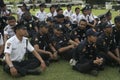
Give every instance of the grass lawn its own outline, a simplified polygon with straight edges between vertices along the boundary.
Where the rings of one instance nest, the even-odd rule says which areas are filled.
[[[82,74],[78,72],[72,70],[71,67],[67,61],[64,61],[62,60],[56,63],[53,63],[49,66],[45,72],[40,75],[36,76],[30,75],[24,77],[18,78],[13,78],[4,72],[3,73],[2,66],[0,66],[0,80],[118,80],[120,79],[119,75],[120,77],[120,73],[118,73],[118,68],[113,67],[115,68],[108,67],[104,69],[106,70],[100,72],[98,76],[96,77],[86,74]]]
[[[68,62],[66,61],[60,60],[62,61],[56,62],[58,63],[53,63],[49,66],[45,72],[38,76],[34,76],[30,75],[24,77],[18,78],[13,78],[5,73],[4,71],[3,73],[2,66],[0,66],[0,80],[120,80],[120,73],[118,73],[118,68],[114,68],[108,67],[104,69],[106,70],[99,72],[101,73],[97,76],[99,77],[94,77],[90,75],[86,74],[82,74],[78,72],[72,70],[72,69]],[[93,14],[98,15],[102,14],[108,11],[109,10],[101,10],[97,9],[95,10],[94,8],[93,13]],[[118,15],[118,12],[114,11],[112,11],[113,17],[113,18]],[[31,9],[32,14],[33,14],[37,13],[35,12],[39,10],[37,8],[36,11],[32,11]],[[47,12],[50,10],[48,8],[44,10]],[[75,7],[71,8],[74,10]],[[65,9],[64,7],[63,9]]]

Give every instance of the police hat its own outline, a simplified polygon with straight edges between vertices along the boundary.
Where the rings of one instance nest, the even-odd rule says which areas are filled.
[[[41,7],[45,7],[46,6],[45,3],[42,3],[38,6]]]
[[[111,28],[112,26],[112,25],[107,23],[107,22],[103,23],[102,22],[102,26],[105,30],[105,28]]]
[[[108,12],[105,13],[105,16],[111,16],[112,14],[109,9]]]
[[[57,23],[54,27],[54,29],[56,29],[60,31],[63,31],[63,29],[62,25],[58,24]]]
[[[92,8],[92,6],[90,5],[86,5],[87,10],[91,10]]]
[[[81,9],[82,12],[86,10],[89,10],[89,7],[85,6],[85,7]]]
[[[98,36],[99,34],[100,33],[96,32],[96,30],[92,28],[88,29],[86,32],[86,36]]]
[[[58,14],[57,13],[56,18],[64,18],[64,15],[62,14]]]
[[[97,17],[101,20],[105,18],[105,14],[101,14],[103,15],[100,15]]]
[[[13,27],[14,30],[23,29],[25,29],[26,31],[27,27],[22,23],[18,23],[15,27]]]
[[[40,25],[37,27],[41,28],[44,27],[48,28],[48,26],[46,22],[44,21],[42,21],[38,23]]]
[[[116,22],[120,22],[120,16],[116,16],[114,19],[115,24]]]

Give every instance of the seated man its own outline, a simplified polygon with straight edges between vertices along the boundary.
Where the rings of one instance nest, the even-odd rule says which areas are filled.
[[[106,24],[105,26],[104,24],[103,34],[102,32],[97,41],[97,45],[98,51],[99,52],[102,54],[106,61],[106,64],[109,65],[113,66],[116,65],[120,64],[120,54],[116,43],[114,34],[112,33],[113,29],[112,31],[112,25],[111,25],[107,23]]]
[[[75,65],[74,64],[73,69],[78,71],[82,73],[89,73],[93,75],[93,76],[97,76],[98,74],[98,72],[101,68],[102,70],[103,58],[101,57],[100,56],[96,51],[97,50],[96,48],[95,41],[96,43],[98,33],[93,29],[91,28],[92,29],[88,29],[86,32],[87,38],[81,42],[78,46],[75,51],[74,59],[77,61]]]
[[[56,53],[57,55],[55,48],[52,46],[50,38],[48,32],[48,28],[47,24],[43,21],[41,22],[40,22],[39,26],[39,30],[38,34],[34,37],[32,41],[33,41],[33,44],[35,49],[42,57],[42,58],[46,61],[44,62],[49,61],[49,59],[54,59],[55,60],[57,56]]]
[[[45,70],[46,65],[45,65],[44,61],[41,57],[31,45],[27,38],[25,37],[23,37],[27,34],[27,30],[25,29],[27,29],[24,25],[20,24],[17,24],[14,28],[15,34],[14,36],[7,40],[7,42],[5,44],[5,49],[4,51],[5,55],[4,59],[5,58],[4,66],[3,67],[4,71],[12,75],[12,76],[16,76],[15,77],[19,75],[21,76],[25,76],[27,74],[40,74],[40,72],[36,70],[32,70],[34,69],[40,66],[38,65],[41,65],[41,70]],[[26,52],[26,50],[28,50],[34,54],[34,56],[38,59],[32,60],[24,60],[24,56]]]
[[[58,24],[59,25],[55,25],[53,39],[52,37],[53,44],[57,50],[58,51],[58,55],[59,55],[63,58],[67,60],[70,60],[71,59],[74,52],[74,49],[78,44],[70,39],[69,36],[70,35],[68,35],[63,32],[63,27],[62,26]]]

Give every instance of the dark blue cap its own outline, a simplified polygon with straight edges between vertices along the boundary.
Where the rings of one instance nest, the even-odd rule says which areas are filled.
[[[116,22],[120,22],[120,16],[116,16],[114,19],[115,24]]]
[[[45,3],[42,3],[38,6],[41,7],[45,7],[46,6]]]
[[[106,12],[105,16],[111,16],[112,14],[109,9],[108,12]]]
[[[46,22],[44,21],[42,21],[38,23],[40,25],[37,27],[41,28],[44,27],[48,28],[48,26]]]
[[[105,18],[105,14],[100,15],[98,16],[100,20],[104,19]]]
[[[85,7],[80,10],[82,11],[89,10],[89,7],[85,6]]]
[[[107,22],[103,23],[102,24],[103,28],[111,28],[112,26],[112,25],[107,23]]]
[[[86,33],[87,36],[98,36],[99,34],[100,33],[96,32],[96,30],[92,28],[91,28],[87,30]]]
[[[51,17],[49,17],[45,20],[47,21],[54,22],[55,20]]]
[[[59,24],[57,24],[53,27],[56,29],[60,31],[63,31],[63,26]]]
[[[19,23],[14,27],[13,28],[14,30],[23,29],[27,29],[27,28],[23,23]]]

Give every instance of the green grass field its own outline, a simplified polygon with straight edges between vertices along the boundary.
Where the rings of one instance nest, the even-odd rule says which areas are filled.
[[[29,75],[24,77],[18,78],[14,78],[10,76],[4,72],[3,73],[2,66],[0,66],[0,80],[120,80],[120,73],[118,73],[118,68],[113,67],[115,68],[109,67],[105,68],[105,70],[100,72],[98,76],[96,77],[94,77],[90,75],[86,74],[82,74],[78,72],[74,71],[73,71],[71,67],[67,61],[61,60],[61,61],[54,63],[53,63],[49,66],[45,72],[38,76]],[[109,10],[103,10],[95,9],[97,10],[93,10],[93,12],[95,15],[99,15],[108,11]],[[113,18],[118,15],[118,12],[114,11],[112,11],[113,17]],[[32,11],[31,9],[32,14],[35,14],[38,9],[36,11]],[[45,9],[46,12],[50,11],[47,9],[49,8]],[[74,9],[76,7],[73,7],[73,11]]]

